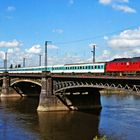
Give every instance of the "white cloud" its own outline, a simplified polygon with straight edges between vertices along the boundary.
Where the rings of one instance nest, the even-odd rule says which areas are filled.
[[[52,49],[57,49],[59,48],[55,45],[49,44],[47,47],[47,48]]]
[[[17,9],[13,6],[8,6],[6,10],[7,12],[11,12],[16,10]]]
[[[104,40],[108,40],[108,36],[104,36],[104,38],[103,36]]]
[[[15,40],[11,41],[0,41],[0,47],[18,47],[22,45],[23,44],[19,41]]]
[[[28,53],[33,54],[37,54],[41,53],[41,45],[37,44],[35,46],[34,44],[31,48],[24,50]]]
[[[140,47],[140,28],[136,28],[138,29],[130,30],[126,30],[122,32],[118,35],[112,37],[107,40],[109,46],[115,49],[134,49],[132,48]]]
[[[136,54],[140,55],[140,48],[136,48],[132,50],[132,53],[138,55]]]
[[[13,48],[9,48],[7,52],[10,54],[14,53],[14,49]]]
[[[112,2],[121,3],[129,3],[129,0],[112,0]]]
[[[102,57],[104,59],[108,59],[110,57],[111,53],[109,50],[103,50]]]
[[[99,4],[100,3],[104,5],[107,5],[117,3],[129,3],[129,0],[99,0]]]
[[[99,3],[106,5],[110,4],[112,1],[113,0],[99,0]]]
[[[126,5],[115,5],[111,6],[116,10],[118,10],[122,11],[126,13],[136,13],[136,10]]]
[[[58,58],[58,56],[48,57],[48,61],[49,65],[64,64],[77,63],[84,62],[86,61],[82,61],[81,57],[77,55],[73,55],[75,54],[71,55],[68,53],[64,54],[63,56],[59,56]]]
[[[140,26],[139,28],[132,30],[126,30],[117,35],[115,35],[111,37],[106,37],[105,40],[106,40],[108,45],[112,50],[110,54],[110,58],[126,57],[130,57],[139,56],[140,54]],[[109,54],[105,51],[104,53],[103,51],[102,58],[108,55]]]
[[[0,51],[0,59],[4,59],[5,55],[6,54],[2,51]]]
[[[126,13],[136,13],[136,10],[135,9],[130,7],[129,5],[128,7],[129,1],[130,0],[99,0],[99,3],[104,5],[108,5],[112,7],[114,10],[118,10]]]
[[[52,32],[62,34],[63,33],[63,29],[53,29]]]

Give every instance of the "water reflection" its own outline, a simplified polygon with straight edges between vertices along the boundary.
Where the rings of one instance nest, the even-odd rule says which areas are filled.
[[[24,98],[1,98],[0,103],[0,115],[1,113],[0,120],[0,127],[1,125],[0,134],[0,139],[3,140],[9,140],[13,139],[18,140],[28,140],[39,139],[40,134],[39,136],[38,122],[38,118],[36,110],[33,106],[34,105],[30,106],[31,102],[34,104],[36,102],[32,102],[33,100],[31,98],[30,102]],[[27,103],[26,105],[24,104]]]
[[[49,113],[42,112],[38,112],[39,119],[39,123],[41,134],[42,132],[43,139],[54,140],[54,139],[61,140],[92,140],[95,135],[98,135],[99,120],[98,116],[95,116],[93,115],[80,112],[47,112]]]
[[[99,134],[98,130],[99,126],[99,116],[96,115],[92,113],[74,112],[68,111],[67,113],[66,111],[62,112],[37,112],[36,109],[38,105],[38,99],[34,98],[1,98],[0,111],[1,116],[0,119],[0,128],[1,126],[0,135],[0,139],[10,140],[12,139],[25,140],[79,140],[92,140],[94,136]]]

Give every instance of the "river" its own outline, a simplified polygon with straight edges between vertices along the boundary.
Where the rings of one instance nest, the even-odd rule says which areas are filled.
[[[101,96],[102,108],[101,112],[98,115],[94,112],[80,112],[66,111],[60,112],[62,111],[56,112],[37,112],[36,110],[38,103],[38,98],[1,98],[0,101],[0,140],[92,140],[96,135],[101,136],[106,136],[108,140],[140,140],[140,97],[131,95],[111,95],[107,95]]]

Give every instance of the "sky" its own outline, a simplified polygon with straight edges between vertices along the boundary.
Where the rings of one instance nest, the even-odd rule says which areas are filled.
[[[0,0],[0,67],[3,67],[3,60],[5,59],[5,55],[7,52],[8,63],[9,67],[12,63],[12,65],[23,64],[23,60],[25,57],[26,66],[39,66],[39,57],[41,54],[42,65],[44,65],[44,57],[45,41],[48,41],[47,48],[48,65],[66,64],[73,63],[88,63],[92,62],[92,48],[95,43],[96,45],[96,62],[100,62],[109,61],[115,58],[130,57],[136,57],[140,56],[140,0]]]

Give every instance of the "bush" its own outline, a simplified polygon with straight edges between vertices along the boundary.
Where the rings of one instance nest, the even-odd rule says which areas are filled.
[[[100,137],[95,136],[93,139],[94,140],[107,140],[106,136]]]

